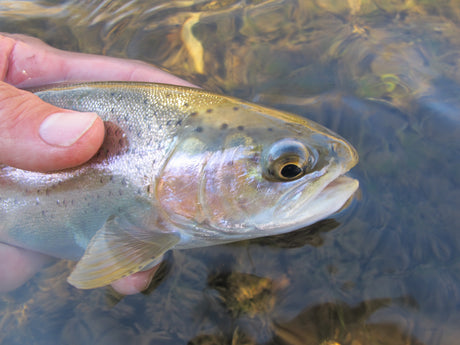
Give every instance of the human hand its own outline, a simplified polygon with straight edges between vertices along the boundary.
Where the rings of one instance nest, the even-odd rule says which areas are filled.
[[[37,96],[15,87],[29,87],[64,81],[89,81],[108,80],[156,82],[189,86],[193,85],[144,62],[62,51],[49,46],[38,39],[22,35],[8,34],[0,34],[0,163],[23,169],[44,172],[67,168],[84,163],[96,153],[104,138],[104,126],[102,120],[94,113],[80,113],[61,109],[41,101]],[[0,292],[10,291],[22,285],[50,260],[45,255],[0,243]],[[157,267],[120,279],[112,284],[113,288],[122,294],[133,294],[148,288]],[[62,113],[75,113],[75,117],[69,116],[58,116]]]

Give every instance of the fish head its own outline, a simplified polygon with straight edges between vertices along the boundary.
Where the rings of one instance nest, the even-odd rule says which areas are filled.
[[[358,156],[354,148],[342,138],[318,124],[301,117],[251,104],[236,104],[228,103],[197,112],[185,121],[167,161],[157,177],[156,192],[157,201],[172,222],[190,235],[205,237],[215,242],[224,242],[283,233],[309,225],[334,213],[342,207],[358,188],[358,181],[344,175],[358,162]]]

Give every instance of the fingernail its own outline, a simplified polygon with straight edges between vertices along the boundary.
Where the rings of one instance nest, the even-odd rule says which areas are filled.
[[[57,146],[66,147],[70,146],[80,139],[92,126],[98,117],[96,113],[68,112],[64,112],[62,113],[55,113],[47,117],[42,123],[39,130],[39,135],[47,144]]]

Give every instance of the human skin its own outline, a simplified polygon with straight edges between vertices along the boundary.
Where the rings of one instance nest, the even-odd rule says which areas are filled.
[[[106,80],[155,82],[189,86],[194,86],[183,80],[144,62],[94,55],[63,51],[49,46],[37,39],[23,35],[0,33],[0,163],[23,169],[44,172],[57,170],[76,166],[85,162],[95,154],[103,141],[104,127],[102,120],[94,113],[79,113],[61,109],[44,102],[31,93],[17,88],[28,87],[66,81],[97,81]],[[20,286],[52,259],[45,255],[0,243],[0,293],[10,291]],[[156,271],[157,266],[149,270],[137,273],[114,282],[111,286],[121,294],[135,294],[147,288]],[[60,117],[61,113],[68,113]]]

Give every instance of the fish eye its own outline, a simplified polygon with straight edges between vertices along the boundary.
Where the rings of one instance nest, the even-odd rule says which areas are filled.
[[[281,168],[280,172],[280,176],[281,176],[287,179],[292,179],[297,177],[302,173],[302,169],[299,165],[292,163],[288,163]]]
[[[263,154],[263,158],[262,160],[264,177],[272,181],[292,181],[300,178],[306,174],[314,165],[314,155],[299,141],[292,139],[282,139],[271,145]]]

